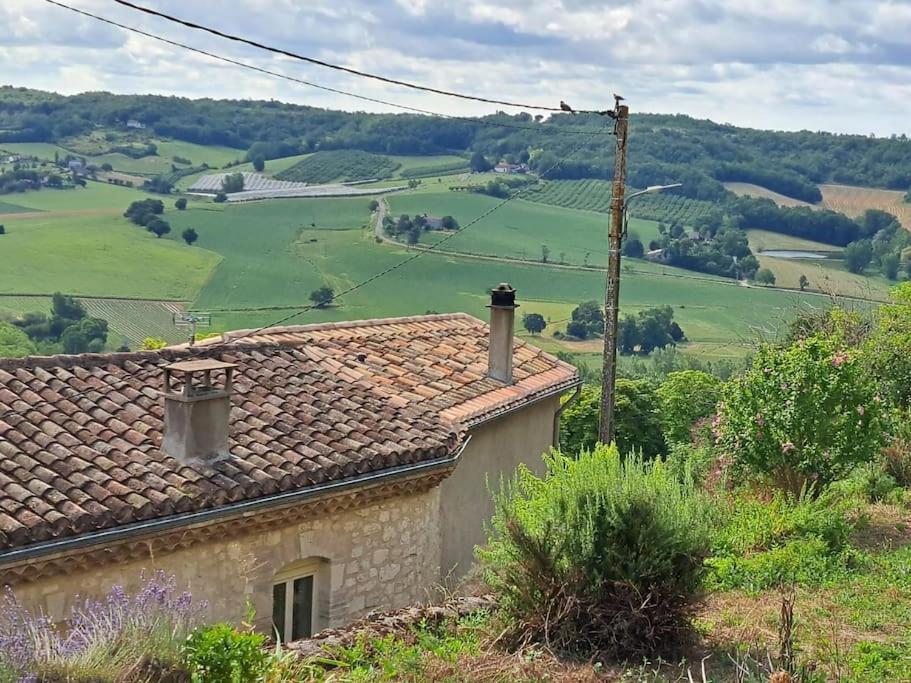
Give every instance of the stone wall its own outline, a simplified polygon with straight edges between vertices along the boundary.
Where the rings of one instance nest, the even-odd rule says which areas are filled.
[[[30,608],[39,608],[58,620],[79,596],[102,596],[115,584],[134,590],[142,573],[161,569],[177,577],[179,585],[209,603],[209,620],[239,622],[244,616],[247,599],[255,606],[258,627],[271,631],[273,577],[291,564],[314,560],[321,566],[316,578],[319,609],[314,629],[347,624],[372,609],[393,609],[428,599],[440,581],[440,489],[438,485],[426,492],[389,498],[378,504],[337,513],[271,530],[265,533],[239,537],[223,542],[211,542],[144,560],[102,566],[92,571],[13,585],[17,597]]]

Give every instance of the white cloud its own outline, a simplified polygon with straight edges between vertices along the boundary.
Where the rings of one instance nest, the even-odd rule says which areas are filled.
[[[394,77],[506,99],[536,102],[550,106],[563,99],[585,108],[607,106],[612,90],[626,94],[634,111],[680,112],[754,126],[885,133],[905,132],[911,107],[911,44],[911,4],[886,0],[410,0],[247,0],[230,4],[213,0],[148,0],[156,8],[281,47]],[[221,63],[111,27],[34,0],[4,0],[0,5],[0,72],[16,85],[30,85],[69,93],[89,89],[221,97],[269,97],[330,107],[377,110],[383,107],[309,89]],[[492,108],[363,80],[272,55],[139,14],[103,0],[67,0],[77,6],[155,33],[298,77],[421,108],[460,114],[482,114]],[[867,114],[862,123],[855,114],[855,103],[865,102]]]

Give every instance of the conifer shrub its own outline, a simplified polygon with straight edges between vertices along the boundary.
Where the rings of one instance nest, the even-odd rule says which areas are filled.
[[[621,459],[615,446],[599,446],[570,458],[556,451],[545,457],[548,472],[540,478],[524,467],[498,494],[488,547],[478,550],[488,583],[500,597],[501,612],[516,643],[541,642],[563,651],[629,659],[655,654],[672,647],[687,632],[708,549],[709,503],[690,481],[677,479],[660,460],[649,464],[634,455]]]

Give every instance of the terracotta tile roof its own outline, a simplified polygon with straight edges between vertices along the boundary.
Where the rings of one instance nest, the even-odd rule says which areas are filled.
[[[471,315],[458,313],[271,328],[261,331],[241,330],[227,334],[224,338],[237,340],[234,344],[270,342],[299,348],[306,356],[331,372],[352,380],[365,379],[382,395],[398,403],[433,409],[444,418],[469,427],[538,398],[579,384],[578,373],[573,366],[518,339],[514,346],[514,382],[509,386],[486,376],[489,326]],[[222,339],[211,339],[207,344],[220,344]]]
[[[388,401],[346,365],[331,366],[317,351],[262,344],[234,345],[215,353],[223,360],[236,364],[230,428],[230,457],[207,464],[183,464],[161,452],[163,404],[159,394],[163,381],[163,366],[199,353],[183,350],[118,354],[0,360],[0,560],[3,551],[79,534],[247,500],[400,465],[438,459],[451,454],[461,440],[453,428],[430,403]]]

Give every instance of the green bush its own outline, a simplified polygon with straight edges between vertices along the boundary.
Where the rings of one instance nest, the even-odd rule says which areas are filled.
[[[843,349],[835,340],[814,336],[785,348],[768,345],[760,349],[749,370],[724,386],[716,427],[719,444],[738,467],[769,478],[777,487],[795,494],[814,486],[817,493],[827,484],[842,476],[856,465],[874,459],[883,441],[881,420],[882,406],[856,352]]]
[[[479,551],[487,581],[500,598],[501,609],[513,636],[520,640],[540,640],[565,651],[594,652],[631,659],[671,646],[687,628],[701,578],[708,537],[708,503],[690,482],[681,482],[659,461],[649,464],[634,456],[621,459],[615,446],[600,446],[593,452],[584,451],[575,458],[554,452],[546,457],[547,474],[541,479],[522,467],[513,482],[499,493],[488,548]]]
[[[665,445],[657,410],[657,400],[652,384],[646,380],[631,380],[622,378],[617,380],[615,394],[615,440],[619,451],[624,454],[641,450],[643,455],[650,458],[663,453]],[[586,385],[576,400],[562,412],[560,430],[560,446],[565,453],[574,454],[584,449],[592,450],[598,442],[601,399],[601,387],[597,385]]]
[[[865,356],[869,370],[887,399],[899,405],[906,407],[911,406],[911,325],[911,283],[904,283],[893,290],[891,304],[881,306],[878,310],[874,329],[864,347]]]
[[[669,373],[656,391],[660,407],[660,418],[666,440],[670,443],[689,443],[692,438],[692,431],[695,424],[713,414],[720,395],[721,382],[714,376],[696,369]]]
[[[269,665],[269,655],[264,648],[265,636],[261,634],[238,631],[229,624],[219,623],[196,629],[187,639],[184,650],[185,661],[194,683],[253,683],[261,678]]]
[[[710,570],[706,584],[713,589],[742,589],[757,591],[784,584],[818,584],[836,575],[845,568],[855,555],[849,546],[849,536],[853,528],[848,516],[855,502],[833,489],[818,498],[805,497],[801,500],[779,491],[770,502],[742,495],[723,501],[717,511],[718,525],[713,536],[712,557],[705,561]]]

